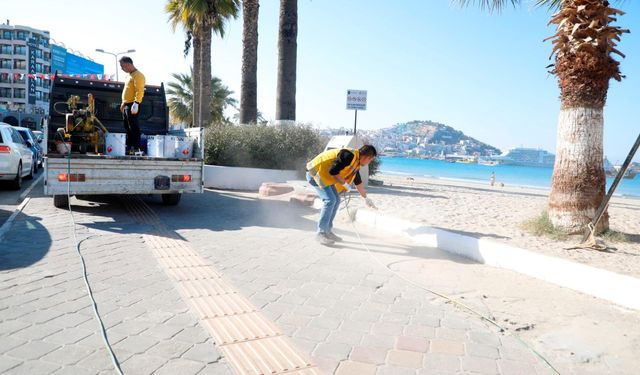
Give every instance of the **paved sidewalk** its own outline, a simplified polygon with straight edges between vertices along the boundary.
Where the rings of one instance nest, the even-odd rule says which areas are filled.
[[[144,199],[168,229],[189,242],[190,248],[206,259],[281,330],[327,374],[550,374],[550,370],[531,352],[514,339],[502,335],[475,318],[402,281],[371,260],[346,224],[339,224],[338,232],[346,241],[337,248],[326,248],[314,242],[315,212],[281,202],[257,200],[254,193],[208,192],[201,195],[186,195],[178,207],[163,207],[156,199]],[[198,319],[198,315],[177,292],[178,287],[163,271],[151,248],[143,241],[158,228],[133,218],[120,199],[111,199],[96,203],[72,199],[73,206],[90,280],[112,344],[126,374],[233,374],[230,366]],[[0,374],[110,374],[114,372],[98,335],[71,236],[69,213],[52,207],[50,198],[35,196],[0,245]],[[385,264],[398,264],[426,256],[418,249],[398,243],[383,243],[370,232],[363,239]]]
[[[69,212],[53,208],[50,197],[35,197],[29,204],[0,244],[0,373],[17,374],[115,374],[98,330],[82,276],[80,260],[74,248]],[[216,349],[211,339],[162,271],[139,235],[151,229],[132,220],[117,199],[100,205],[74,199],[78,236],[86,263],[90,282],[111,343],[125,374],[233,374]]]

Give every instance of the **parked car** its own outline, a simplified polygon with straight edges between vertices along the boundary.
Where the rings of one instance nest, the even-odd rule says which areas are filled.
[[[20,134],[25,141],[29,141],[32,145],[30,147],[34,155],[35,166],[34,167],[34,171],[43,166],[44,153],[38,141],[36,136],[31,129],[24,127],[14,127]]]
[[[17,130],[12,126],[0,121],[0,180],[10,181],[11,186],[16,190],[21,188],[23,178],[33,178],[34,166],[35,165],[30,141],[25,141]]]

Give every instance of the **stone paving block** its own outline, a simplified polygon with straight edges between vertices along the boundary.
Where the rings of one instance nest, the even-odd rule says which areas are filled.
[[[8,355],[19,359],[28,360],[38,359],[46,354],[55,350],[59,348],[60,346],[56,344],[48,343],[41,341],[32,341],[11,350],[6,353]]]
[[[518,347],[508,346],[503,346],[499,348],[500,353],[502,358],[517,361],[529,363],[533,363],[537,362],[534,354],[522,344],[518,343]]]
[[[372,334],[380,335],[393,336],[401,335],[404,329],[404,325],[396,323],[391,323],[380,322],[374,323],[371,330]]]
[[[85,338],[86,338],[93,334],[93,332],[88,330],[75,328],[67,328],[57,332],[43,339],[47,342],[62,345],[74,344]]]
[[[290,313],[285,313],[281,315],[276,321],[277,323],[293,325],[298,327],[302,327],[308,325],[313,318],[309,316],[302,315]],[[320,328],[322,327],[317,327]]]
[[[387,355],[387,363],[397,366],[402,367],[416,369],[421,368],[423,363],[424,354],[419,352],[400,350],[394,350],[389,351]]]
[[[381,316],[381,313],[379,312],[367,310],[360,310],[353,312],[349,318],[352,320],[360,321],[365,322],[374,323],[379,321]]]
[[[326,310],[325,308],[316,306],[312,306],[302,305],[304,306],[300,306],[296,307],[292,310],[294,314],[296,314],[313,317],[321,316]]]
[[[191,348],[194,344],[181,341],[177,340],[163,340],[148,350],[147,354],[158,356],[169,359],[174,358],[178,358],[182,356],[185,352]]]
[[[465,354],[463,342],[457,341],[444,340],[436,339],[431,339],[430,342],[429,353],[453,355],[461,356]]]
[[[49,362],[57,364],[63,366],[70,366],[75,364],[87,357],[97,349],[75,345],[65,345],[58,349],[49,353],[42,357],[43,360]]]
[[[332,342],[348,344],[354,346],[360,343],[364,334],[359,332],[346,330],[339,330],[330,333],[329,337],[327,338],[327,342]]]
[[[12,334],[30,326],[32,323],[17,319],[15,320],[5,320],[0,323],[0,336]]]
[[[466,371],[482,374],[492,375],[495,374],[499,374],[498,366],[497,365],[496,360],[487,358],[466,356],[461,358],[461,365],[463,370]]]
[[[387,349],[367,347],[357,346],[352,348],[352,350],[348,358],[353,361],[373,364],[376,365],[383,365],[386,361],[388,351]]]
[[[346,331],[353,331],[361,333],[369,333],[373,325],[372,323],[368,322],[359,321],[351,319],[345,319],[342,323],[339,330]]]
[[[75,327],[91,319],[85,315],[73,312],[69,313],[66,313],[52,320],[51,319],[51,323],[65,328],[70,328]]]
[[[158,339],[154,337],[148,336],[143,336],[128,336],[124,339],[113,346],[115,350],[124,350],[134,354],[138,354],[143,353],[158,343]]]
[[[310,327],[334,330],[338,328],[342,322],[340,319],[334,318],[319,317],[315,317],[309,322],[308,326]]]
[[[331,358],[319,357],[313,357],[313,361],[316,365],[319,370],[324,374],[333,374],[336,370],[339,365],[340,361],[336,359]],[[292,373],[296,374],[297,372]]]
[[[195,375],[204,368],[206,364],[201,362],[184,359],[176,359],[178,360],[171,361],[165,364],[154,373],[154,375],[174,375],[178,374],[183,375]]]
[[[134,355],[122,363],[121,364],[121,368],[124,374],[135,374],[144,375],[151,374],[167,362],[167,358],[145,354],[143,355]]]
[[[387,365],[383,366],[378,367],[376,375],[415,375],[416,371],[415,369],[408,368],[395,366],[391,365]]]
[[[413,324],[417,324],[430,327],[437,328],[441,326],[440,323],[440,318],[436,316],[430,315],[421,314],[417,314],[413,316],[412,315],[411,322]]]
[[[161,324],[153,326],[144,331],[144,335],[148,336],[153,337],[159,340],[167,340],[173,338],[184,330],[185,330],[185,327],[177,325]]]
[[[424,367],[427,368],[439,371],[443,371],[449,373],[457,373],[461,368],[459,356],[455,355],[440,354],[434,353],[427,353],[424,358]]]
[[[22,361],[17,359],[8,357],[3,355],[0,355],[0,373],[2,373],[19,365],[23,362]]]
[[[393,348],[395,343],[395,337],[391,336],[377,335],[368,334],[363,336],[361,345],[367,347],[371,347],[385,349],[389,350]]]
[[[497,365],[502,375],[537,375],[538,373],[535,368],[535,367],[530,364],[521,362],[504,359],[497,360]],[[544,374],[550,374],[553,372],[546,366]]]
[[[194,345],[187,351],[182,355],[182,358],[205,363],[211,363],[220,360],[221,354],[215,346],[212,340],[208,342]]]
[[[409,336],[413,336],[427,338],[427,339],[436,338],[436,328],[420,324],[411,324],[405,326],[403,330],[403,334]]]
[[[213,363],[207,363],[203,369],[196,374],[198,375],[234,375],[228,363],[222,358],[219,362]]]
[[[351,361],[342,361],[339,365],[334,375],[375,375],[376,371],[376,366],[371,364],[359,362]]]
[[[348,358],[351,351],[352,347],[351,345],[338,343],[328,342],[330,343],[322,343],[318,345],[312,353],[313,357],[320,357],[332,359],[339,361],[344,360]]]
[[[492,359],[497,359],[501,357],[497,348],[492,346],[469,342],[465,343],[466,353],[471,356],[478,357],[482,357]]]
[[[468,336],[466,330],[446,328],[441,327],[436,329],[436,337],[440,339],[446,340],[459,341],[466,341]]]
[[[16,337],[6,336],[0,336],[0,354],[4,354],[8,351],[18,347],[28,342],[27,341],[27,340],[15,338]]]
[[[302,327],[295,333],[294,337],[298,337],[300,338],[312,340],[320,342],[324,341],[328,336],[330,331],[326,329],[309,327]]]
[[[422,352],[424,353],[428,351],[429,342],[424,338],[412,336],[401,336],[396,338],[395,349],[402,350],[412,351],[417,352]]]
[[[292,337],[291,339],[295,345],[297,347],[304,352],[310,355],[318,344],[317,341],[305,339],[297,337]]]
[[[20,365],[13,368],[9,371],[11,374],[22,375],[49,375],[61,367],[57,365],[52,363],[40,361],[27,361],[29,362],[24,362]]]
[[[500,337],[495,334],[488,332],[473,331],[469,331],[468,334],[469,338],[474,342],[491,346],[496,346],[500,345]]]

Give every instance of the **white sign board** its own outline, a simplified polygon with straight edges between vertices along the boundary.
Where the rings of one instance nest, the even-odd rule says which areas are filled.
[[[366,110],[367,98],[367,90],[347,90],[347,109]]]

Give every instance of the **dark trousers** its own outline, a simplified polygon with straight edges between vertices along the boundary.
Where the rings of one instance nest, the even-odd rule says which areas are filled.
[[[126,140],[127,150],[135,149],[136,150],[140,149],[140,137],[141,139],[140,129],[138,121],[138,116],[139,112],[135,115],[131,113],[131,107],[133,103],[126,103],[123,113],[123,120],[124,126],[127,136]]]

